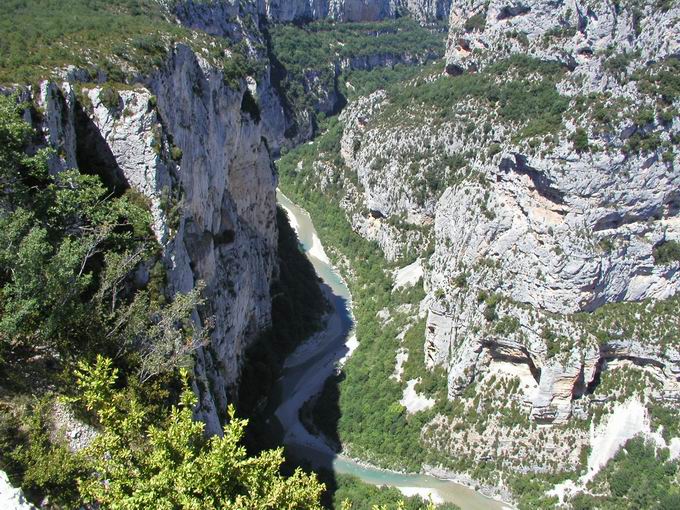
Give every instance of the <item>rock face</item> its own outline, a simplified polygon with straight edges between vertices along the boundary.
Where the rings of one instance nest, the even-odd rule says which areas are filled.
[[[244,107],[244,96],[253,94],[244,79],[236,88],[225,85],[221,70],[213,68],[186,46],[178,45],[170,53],[162,69],[145,79],[145,83],[116,93],[114,104],[105,99],[104,86],[82,87],[81,97],[76,97],[71,83],[42,83],[37,103],[46,111],[41,127],[47,141],[61,156],[50,163],[53,171],[75,166],[88,170],[96,168],[104,171],[116,185],[133,187],[149,199],[154,222],[153,229],[163,251],[163,262],[167,272],[167,293],[191,291],[200,280],[205,283],[206,304],[193,319],[202,323],[211,318],[214,324],[209,345],[198,351],[195,369],[199,402],[198,416],[206,422],[208,432],[221,432],[220,416],[226,409],[228,396],[238,382],[242,357],[246,348],[271,322],[270,285],[276,274],[276,181],[266,136],[270,130],[250,108]]]
[[[37,508],[27,501],[21,489],[13,487],[4,471],[0,471],[0,506],[6,510],[34,510]]]
[[[247,12],[255,17],[262,16],[271,22],[282,23],[329,19],[342,22],[358,22],[375,21],[402,16],[408,14],[422,21],[441,20],[448,18],[452,0],[259,0],[255,2],[240,3],[232,0],[224,0],[213,2],[201,2],[197,0],[190,0],[176,3],[173,7],[180,19],[193,19],[209,32],[216,27],[235,34],[233,20]]]
[[[621,53],[638,53],[640,63],[679,54],[680,42],[677,36],[677,5],[658,6],[652,2],[641,2],[635,5],[609,0],[594,2],[575,0],[494,0],[490,1],[472,0],[455,1],[450,13],[450,28],[447,55],[447,72],[453,74],[476,68],[514,53],[528,54],[543,59],[557,60],[578,71],[592,87],[608,88],[613,78],[599,71],[603,61],[602,54],[612,48]]]
[[[271,79],[265,41],[258,25],[266,18],[272,22],[329,18],[341,21],[368,21],[394,17],[409,10],[423,20],[448,17],[448,2],[326,1],[199,2],[190,0],[168,4],[180,24],[244,46],[247,57],[260,66],[256,79],[248,76],[231,84],[209,55],[209,49],[173,43],[160,70],[137,74],[137,85],[112,88],[102,73],[96,77],[99,86],[88,83],[93,79],[84,71],[70,67],[62,73],[62,80],[46,81],[24,98],[35,102],[45,114],[30,120],[41,130],[45,144],[57,149],[49,164],[52,173],[75,167],[100,173],[117,189],[133,188],[149,199],[154,233],[162,248],[168,293],[187,292],[203,281],[207,305],[193,316],[198,323],[214,322],[210,344],[197,352],[196,390],[200,398],[198,416],[206,422],[208,432],[220,432],[220,417],[226,408],[228,396],[238,382],[244,349],[271,323],[270,285],[276,274],[275,176],[271,160],[283,144],[296,144],[312,136],[312,122],[295,120],[285,110]],[[331,64],[340,70],[410,63],[409,56],[380,55]],[[331,97],[333,92],[320,91],[328,96],[325,107],[335,109],[338,98]],[[298,132],[291,136],[290,129],[295,122]],[[310,89],[315,80],[310,74]]]
[[[288,22],[298,20],[315,20],[328,18],[333,20],[350,22],[365,21],[375,21],[388,18],[393,18],[408,13],[420,20],[447,19],[452,0],[265,0],[263,6],[265,15],[271,20],[278,22]]]
[[[315,163],[321,190],[339,181],[345,198],[340,202],[358,233],[379,243],[388,259],[397,259],[409,250],[421,255],[430,238],[434,241],[434,252],[424,265],[427,315],[425,351],[427,365],[447,370],[449,397],[453,399],[474,383],[484,380],[490,362],[524,367],[535,381],[522,402],[537,423],[559,423],[583,411],[607,369],[626,361],[652,375],[658,383],[646,396],[668,402],[677,400],[679,387],[677,293],[680,286],[680,262],[658,258],[654,253],[665,244],[680,241],[679,162],[676,148],[680,131],[678,90],[663,85],[665,77],[677,73],[680,7],[579,1],[461,2],[452,5],[445,76],[432,74],[403,85],[414,93],[378,91],[347,106],[340,119],[344,127],[341,144],[345,175],[322,162]],[[519,87],[549,96],[533,114],[519,121],[526,99],[512,100]],[[534,117],[554,108],[557,120],[531,126]],[[420,93],[430,83],[438,85]]]
[[[598,382],[599,372],[611,359],[631,359],[641,366],[654,365],[664,385],[659,398],[677,398],[679,365],[677,348],[663,346],[655,329],[631,334],[622,330],[616,341],[598,338],[571,314],[593,311],[608,303],[670,298],[680,289],[680,268],[678,262],[655,263],[654,248],[680,237],[677,190],[680,183],[677,155],[662,158],[662,150],[634,152],[620,149],[636,133],[652,132],[672,145],[680,126],[676,113],[666,121],[653,118],[638,124],[622,122],[605,137],[588,119],[575,119],[567,124],[568,134],[553,147],[531,155],[502,141],[491,163],[478,167],[493,185],[462,185],[449,188],[437,202],[435,218],[436,247],[429,279],[431,302],[428,322],[426,349],[430,366],[447,366],[452,397],[474,380],[486,350],[498,357],[508,357],[500,348],[508,339],[517,344],[511,357],[535,367],[539,386],[531,402],[533,418],[543,421],[562,421],[570,417],[572,401]],[[601,94],[642,105],[653,104],[625,75],[632,69],[643,70],[649,61],[661,62],[678,54],[678,6],[658,10],[651,3],[637,10],[625,8],[615,2],[471,2],[457,2],[451,13],[446,72],[453,75],[481,69],[511,54],[520,53],[563,63],[570,78],[557,84],[566,96]],[[475,296],[495,292],[504,297],[497,310],[513,331],[490,331],[489,317],[482,317],[489,304]],[[570,142],[578,125],[583,125],[597,151],[578,153]],[[556,358],[547,346],[554,334],[577,342]],[[624,65],[613,74],[613,52],[613,47]],[[465,286],[452,284],[464,274]]]

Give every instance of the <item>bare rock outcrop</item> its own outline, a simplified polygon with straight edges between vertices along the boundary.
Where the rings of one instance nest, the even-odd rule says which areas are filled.
[[[187,46],[180,44],[173,48],[163,68],[146,79],[145,83],[112,92],[108,85],[81,87],[81,97],[76,97],[72,83],[42,83],[37,101],[45,110],[41,126],[47,142],[57,149],[58,156],[51,164],[54,171],[75,166],[100,169],[120,188],[132,187],[148,198],[153,216],[153,230],[162,249],[169,294],[190,291],[200,281],[205,283],[206,306],[193,317],[200,324],[211,318],[214,324],[209,344],[197,352],[196,389],[200,399],[198,414],[206,423],[208,432],[221,431],[220,418],[238,381],[244,352],[257,335],[271,324],[270,285],[276,274],[276,181],[266,136],[268,128],[242,104],[244,96],[251,93],[245,80],[236,88],[227,86],[220,70],[212,67]]]
[[[581,119],[597,150],[578,152],[573,143],[577,120],[566,126],[571,135],[540,151],[526,154],[501,141],[496,156],[480,169],[492,185],[464,183],[447,189],[437,203],[435,225],[436,247],[429,276],[431,303],[427,329],[426,350],[429,364],[448,366],[450,395],[455,395],[474,379],[482,351],[509,337],[517,339],[526,349],[525,360],[537,368],[539,385],[532,402],[532,417],[542,421],[565,421],[570,415],[572,401],[588,391],[610,359],[629,359],[641,366],[654,365],[664,386],[657,398],[675,399],[678,381],[677,347],[667,345],[657,329],[620,327],[613,338],[598,336],[588,315],[596,310],[615,324],[627,302],[664,300],[676,294],[680,286],[680,263],[671,261],[661,263],[655,259],[655,248],[680,239],[677,193],[680,182],[677,155],[662,156],[662,150],[628,151],[624,146],[635,132],[653,131],[669,146],[675,142],[680,124],[676,115],[666,121],[623,123],[607,136],[598,136],[598,128]],[[647,106],[653,102],[629,79],[633,68],[645,73],[651,62],[671,62],[678,54],[678,8],[659,9],[649,2],[636,11],[613,2],[459,2],[452,10],[446,72],[453,75],[484,68],[516,52],[562,63],[569,78],[557,86],[568,97],[597,93]],[[640,304],[637,319],[654,312]],[[620,54],[621,67],[614,71],[613,54]],[[552,344],[568,345],[557,357]],[[498,302],[488,299],[493,292],[502,297]],[[677,108],[677,98],[668,100]]]

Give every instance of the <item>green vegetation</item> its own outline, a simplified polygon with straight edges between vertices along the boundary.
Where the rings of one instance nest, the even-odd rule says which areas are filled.
[[[349,475],[336,475],[336,482],[337,486],[333,498],[333,508],[340,510],[376,510],[376,506],[383,508],[393,508],[403,510],[434,510],[434,505],[426,504],[420,497],[413,497],[405,498],[396,488],[386,487],[377,487],[363,483],[356,477]],[[458,506],[446,503],[436,507],[437,510],[456,510]]]
[[[371,94],[377,90],[389,88],[393,84],[406,82],[424,74],[437,73],[444,65],[443,60],[435,60],[427,64],[421,65],[412,65],[398,64],[393,67],[385,67],[375,68],[371,70],[353,70],[340,78],[340,90],[347,99],[351,100]]]
[[[72,507],[79,500],[76,480],[86,474],[86,464],[83,459],[73,455],[63,439],[55,440],[51,437],[51,416],[52,407],[47,398],[41,398],[32,408],[23,420],[10,414],[4,415],[0,435],[2,454],[0,458],[0,468],[7,472],[10,477],[22,479],[22,488],[28,496],[38,497],[45,494],[49,495],[52,502],[62,507]],[[17,434],[22,440],[17,447]]]
[[[634,59],[639,58],[638,54],[631,52],[624,52],[612,56],[606,59],[603,65],[604,69],[613,74],[619,82],[622,82],[627,72],[627,68]]]
[[[203,424],[192,420],[196,400],[189,388],[184,367],[193,366],[192,351],[205,344],[212,318],[203,316],[200,328],[190,318],[197,308],[202,313],[201,285],[187,294],[165,295],[165,270],[150,228],[151,217],[146,199],[129,190],[124,193],[106,188],[97,176],[71,170],[52,175],[47,172],[48,149],[29,156],[24,150],[34,139],[33,129],[20,118],[23,108],[13,97],[0,96],[0,374],[4,383],[0,400],[0,468],[7,471],[13,483],[23,486],[33,501],[48,497],[51,503],[71,509],[87,503],[103,508],[199,508],[230,504],[230,508],[318,508],[323,485],[299,471],[284,479],[280,473],[282,450],[268,451],[252,458],[240,444],[246,424],[230,413],[224,437],[204,437]],[[74,454],[68,446],[57,409],[69,409],[79,420],[97,429],[98,434],[85,449]],[[296,281],[287,288],[288,296],[310,291]],[[303,335],[313,324],[297,326],[290,334]],[[142,266],[151,267],[147,284],[139,275]],[[284,268],[284,279],[295,278]]]
[[[314,111],[321,91],[336,91],[352,97],[374,90],[373,86],[381,82],[385,83],[411,75],[410,66],[393,64],[376,72],[361,70],[364,64],[355,61],[375,57],[399,61],[404,55],[415,61],[425,62],[443,57],[445,36],[441,25],[428,29],[407,18],[369,23],[336,23],[328,21],[318,21],[301,26],[291,25],[275,25],[269,30],[270,50],[274,57],[273,81],[288,103],[292,113],[296,115],[305,110]],[[345,62],[342,76],[336,75],[336,67]],[[351,87],[344,87],[349,80]]]
[[[184,384],[179,406],[171,408],[164,420],[149,422],[144,406],[124,393],[115,391],[117,372],[108,359],[99,356],[94,365],[81,364],[77,375],[81,396],[77,399],[89,412],[95,413],[102,430],[81,455],[91,463],[92,475],[79,479],[79,488],[85,501],[106,508],[146,509],[151,508],[205,508],[320,509],[319,499],[324,487],[313,475],[307,475],[298,469],[291,477],[283,478],[278,471],[283,461],[282,449],[265,452],[256,457],[248,457],[245,448],[240,445],[247,421],[236,418],[233,406],[229,410],[229,419],[222,436],[206,437],[203,432],[204,423],[192,420],[193,409],[197,401],[188,384],[186,370],[183,374]]]
[[[439,121],[454,120],[458,114],[455,105],[467,99],[476,99],[497,110],[502,120],[514,124],[518,127],[517,139],[521,140],[553,133],[562,129],[562,116],[569,104],[569,99],[560,95],[555,85],[565,71],[556,63],[540,61],[518,54],[505,60],[492,64],[479,73],[462,75],[453,77],[445,76],[434,79],[420,79],[412,86],[395,85],[389,88],[389,105],[382,109],[374,122],[391,124],[397,119],[404,119],[404,111],[421,112],[423,108],[430,110]]]
[[[486,24],[486,12],[481,12],[467,19],[464,24],[464,28],[466,32],[479,31],[484,31]]]
[[[639,90],[644,93],[654,97],[659,97],[664,102],[669,105],[673,104],[680,96],[680,60],[670,57],[660,62],[651,64],[650,66],[633,74],[633,79],[636,80]]]
[[[388,55],[395,56],[406,54],[419,56],[442,55],[444,35],[441,31],[424,29],[416,22],[407,18],[370,23],[336,23],[328,21],[318,21],[300,27],[293,25],[277,25],[271,28],[272,50],[288,72],[299,79],[308,70],[320,72],[331,67],[333,63],[345,59],[368,57],[378,55]]]
[[[2,3],[3,15],[0,19],[0,83],[33,83],[40,79],[53,75],[55,69],[72,65],[85,70],[95,79],[99,71],[106,72],[109,81],[127,82],[133,79],[123,70],[131,68],[146,73],[163,65],[170,47],[181,42],[195,49],[208,48],[210,59],[219,67],[224,67],[227,82],[240,79],[247,73],[258,72],[252,64],[244,47],[232,45],[225,39],[210,36],[202,32],[189,30],[174,23],[160,3],[152,0],[8,0]],[[232,56],[225,56],[230,48]]]
[[[654,248],[653,253],[655,263],[661,265],[667,264],[680,261],[680,242],[676,241],[665,241]]]
[[[628,441],[624,446],[588,486],[589,490],[598,495],[582,494],[573,499],[571,503],[575,510],[598,508],[603,510],[626,509],[641,509],[668,510],[680,507],[680,491],[677,484],[678,470],[678,461],[670,461],[668,450],[658,448],[653,444],[638,436]]]
[[[611,341],[644,338],[649,343],[655,343],[661,346],[680,346],[680,317],[677,312],[680,301],[680,296],[677,295],[664,300],[647,300],[639,302],[626,302],[610,303],[603,306],[591,313],[578,313],[571,316],[576,325],[580,326],[584,333],[583,338],[592,338],[600,345]]]
[[[655,403],[648,406],[648,408],[651,420],[652,429],[655,430],[659,427],[663,427],[662,435],[667,442],[671,440],[674,437],[680,437],[680,411],[663,406]]]
[[[577,128],[574,132],[570,137],[570,141],[571,141],[576,152],[581,153],[586,152],[589,148],[588,135],[586,130],[582,128]]]

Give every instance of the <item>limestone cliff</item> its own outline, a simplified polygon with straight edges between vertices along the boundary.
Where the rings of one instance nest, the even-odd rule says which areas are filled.
[[[577,468],[581,448],[590,442],[586,428],[618,401],[636,394],[647,404],[677,406],[680,395],[680,346],[677,291],[680,287],[679,256],[663,256],[680,242],[678,148],[680,133],[678,73],[679,7],[675,3],[635,2],[452,2],[446,68],[356,100],[342,112],[342,162],[324,156],[315,161],[309,185],[341,195],[340,203],[357,232],[378,243],[389,260],[427,255],[428,241],[435,247],[424,263],[425,361],[430,370],[440,367],[446,372],[449,399],[467,410],[455,416],[439,416],[426,427],[423,436],[434,450],[480,459],[495,459],[514,469],[537,471]],[[476,423],[481,427],[474,433],[464,413],[481,413],[487,401],[495,411]],[[531,417],[522,428],[514,427],[520,416]]]
[[[677,97],[650,94],[643,83],[632,81],[633,72],[654,74],[650,61],[673,67],[678,51],[678,6],[660,9],[652,2],[631,6],[617,2],[459,2],[452,11],[447,57],[447,72],[454,74],[487,66],[516,52],[560,63],[567,72],[556,88],[569,98],[590,95],[593,110],[569,120],[559,140],[536,151],[498,138],[497,154],[478,168],[493,185],[462,185],[449,188],[437,202],[435,226],[436,246],[429,282],[432,299],[426,344],[431,364],[448,365],[450,394],[460,391],[474,378],[487,351],[493,357],[509,357],[534,367],[539,386],[532,399],[533,417],[544,420],[567,419],[573,399],[581,396],[598,376],[598,371],[612,359],[632,359],[643,365],[655,365],[664,386],[658,397],[678,399],[679,353],[676,346],[662,345],[660,331],[622,328],[608,339],[598,338],[570,314],[593,311],[608,303],[669,298],[680,288],[679,263],[657,263],[654,248],[680,237],[677,190],[680,183],[677,155],[663,148],[675,145],[679,127],[677,115],[651,114],[651,118],[639,119],[640,108],[653,112],[664,101],[670,113],[678,105]],[[514,331],[490,332],[482,313],[486,305],[475,297],[482,291],[500,293],[508,300],[498,307]],[[599,107],[623,109],[608,129],[598,125],[596,107],[599,93],[610,103]],[[570,351],[554,358],[548,346],[554,334],[575,342]],[[630,141],[654,136],[660,143],[630,151]],[[577,130],[588,140],[588,151],[574,143]],[[463,275],[466,283],[463,287],[452,284]]]
[[[286,22],[298,20],[327,19],[350,22],[363,21],[374,21],[409,14],[421,20],[446,19],[449,13],[451,0],[265,0],[263,4],[264,12],[271,21]]]
[[[270,285],[276,276],[275,176],[271,160],[284,144],[296,144],[311,138],[313,124],[309,112],[288,112],[272,78],[267,42],[261,28],[268,23],[327,18],[343,21],[365,21],[398,16],[402,4],[393,2],[348,2],[312,3],[304,1],[267,2],[189,1],[159,2],[167,19],[190,30],[178,37],[165,37],[159,59],[151,66],[137,68],[131,59],[111,54],[112,67],[120,67],[117,75],[101,68],[95,73],[71,66],[54,72],[58,77],[28,88],[23,98],[36,104],[31,120],[40,130],[44,143],[56,149],[49,164],[52,172],[74,167],[103,175],[108,184],[120,191],[130,186],[149,199],[154,232],[162,250],[162,262],[167,274],[167,293],[185,292],[204,281],[206,304],[195,312],[195,321],[214,324],[209,344],[197,352],[196,390],[201,399],[198,414],[207,424],[209,433],[220,431],[220,417],[238,381],[245,350],[260,333],[271,325]],[[339,72],[343,69],[393,65],[411,56],[366,56],[346,62],[327,62]],[[447,2],[409,2],[409,7],[424,20],[448,16]],[[142,280],[149,277],[147,267],[139,274]],[[319,94],[334,93],[322,89]]]
[[[34,101],[45,114],[35,119],[48,143],[58,151],[51,164],[53,171],[77,165],[82,170],[103,172],[118,188],[130,186],[148,197],[154,221],[153,228],[162,250],[162,260],[167,272],[167,294],[190,291],[200,281],[205,283],[206,304],[195,312],[195,321],[214,323],[209,344],[198,351],[195,369],[197,390],[200,400],[198,412],[210,432],[220,432],[220,415],[226,408],[228,396],[238,381],[245,348],[271,323],[270,285],[276,274],[276,180],[266,137],[272,128],[262,123],[256,100],[259,84],[242,80],[235,86],[226,83],[222,71],[181,43],[171,49],[163,66],[136,85],[113,88],[107,84],[95,85],[78,83],[72,70],[61,83],[43,81]]]

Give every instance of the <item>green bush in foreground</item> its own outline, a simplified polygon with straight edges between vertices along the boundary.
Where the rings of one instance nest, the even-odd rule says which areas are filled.
[[[114,389],[117,373],[110,360],[100,356],[94,365],[81,363],[81,369],[76,373],[82,396],[79,400],[87,409],[97,415],[103,430],[83,454],[91,466],[92,476],[80,479],[79,486],[85,500],[102,508],[124,508],[129,510],[155,508],[195,509],[202,508],[246,509],[320,509],[320,496],[325,487],[314,476],[305,474],[299,468],[291,477],[285,478],[278,472],[283,460],[282,449],[266,451],[256,457],[249,457],[241,443],[247,421],[236,418],[233,407],[229,408],[229,422],[224,428],[224,436],[204,436],[204,423],[193,420],[192,410],[197,400],[186,382],[179,406],[171,408],[162,422],[147,423],[145,407],[138,401]]]

